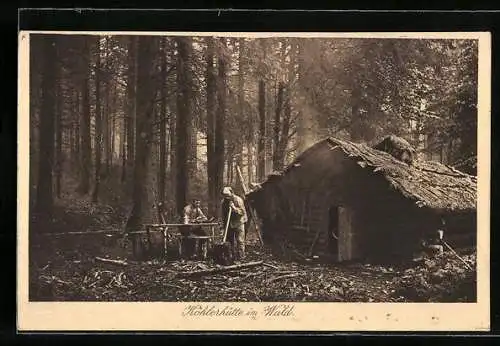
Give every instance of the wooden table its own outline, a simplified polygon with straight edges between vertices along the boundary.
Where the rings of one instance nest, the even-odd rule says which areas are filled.
[[[215,231],[215,227],[219,227],[219,223],[211,222],[205,223],[192,223],[188,224],[180,223],[151,224],[144,224],[145,231],[142,231],[149,234],[149,232],[156,231],[162,232],[164,240],[163,253],[164,257],[168,256],[167,255],[167,241],[169,233],[169,230],[177,229],[185,227],[185,228],[196,227],[209,227],[211,235],[207,236],[200,236],[200,238],[212,240],[217,238]],[[196,238],[196,236],[188,236],[191,238]],[[180,249],[178,254],[181,255]]]

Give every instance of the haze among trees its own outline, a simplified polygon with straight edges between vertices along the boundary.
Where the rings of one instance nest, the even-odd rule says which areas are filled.
[[[373,39],[333,39],[213,37],[53,35],[30,35],[30,168],[31,208],[37,214],[50,216],[55,203],[76,195],[98,204],[121,204],[129,209],[125,228],[134,229],[143,223],[159,221],[159,208],[172,216],[177,215],[191,197],[198,197],[209,207],[209,214],[218,215],[221,187],[231,185],[241,194],[237,173],[238,166],[246,182],[260,182],[273,170],[281,170],[298,154],[319,139],[330,136],[371,144],[387,134],[395,134],[407,138],[423,158],[437,160],[475,174],[475,165],[467,164],[477,154],[477,40]]]

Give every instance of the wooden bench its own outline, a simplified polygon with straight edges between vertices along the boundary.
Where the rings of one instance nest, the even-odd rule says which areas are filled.
[[[137,238],[142,234],[146,237],[146,246],[151,244],[152,235],[160,233],[162,238],[161,251],[163,256],[167,258],[167,244],[175,238],[179,238],[179,258],[184,254],[181,243],[183,238],[195,240],[196,248],[200,247],[201,251],[198,255],[206,260],[209,246],[216,237],[215,233],[215,229],[220,224],[213,222],[206,222],[208,223],[186,224],[179,223],[161,224],[147,224],[143,225],[144,229],[142,231],[130,232],[133,237],[135,243],[140,243]],[[202,227],[207,227],[211,235],[201,236],[190,235],[188,236],[181,233],[180,229],[191,226]],[[171,232],[175,229],[179,229],[179,232]],[[134,255],[136,252],[135,245],[134,247]]]

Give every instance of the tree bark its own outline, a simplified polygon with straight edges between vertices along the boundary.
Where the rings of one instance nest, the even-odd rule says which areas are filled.
[[[238,63],[238,109],[239,117],[240,121],[244,123],[246,118],[244,108],[245,99],[244,80],[244,73],[245,69],[243,57],[245,53],[244,38],[239,38],[238,43],[239,48]],[[236,153],[235,162],[238,167],[243,167],[243,152],[244,140],[245,136],[243,131],[243,135],[239,137],[236,143]]]
[[[104,81],[104,98],[103,102],[104,106],[104,109],[101,114],[102,120],[103,132],[102,130],[103,135],[104,149],[103,147],[104,157],[104,169],[102,174],[105,178],[109,175],[111,146],[110,141],[111,141],[110,134],[111,130],[110,125],[110,103],[111,87],[112,83],[109,77],[106,74]],[[105,37],[104,56],[105,71],[107,71],[109,55],[109,48],[108,39]]]
[[[80,94],[79,90],[75,87],[75,108],[74,115],[76,119],[75,118],[74,125],[74,160],[73,160],[75,168],[79,167],[78,162],[79,164],[80,150],[80,119],[82,118],[82,114],[80,104]],[[78,171],[80,171],[79,168]]]
[[[166,189],[165,185],[166,169],[166,135],[167,115],[167,111],[166,107],[167,103],[166,96],[167,91],[166,88],[166,78],[167,64],[166,55],[167,51],[166,46],[166,40],[164,37],[161,42],[162,47],[161,52],[161,79],[162,83],[160,89],[161,100],[160,107],[160,126],[159,153],[160,157],[159,162],[158,199],[163,203],[165,199],[165,193]]]
[[[51,216],[53,206],[52,183],[52,171],[54,151],[54,123],[56,82],[54,78],[57,66],[56,65],[57,54],[56,47],[56,38],[49,36],[42,36],[44,60],[41,85],[42,85],[42,101],[40,119],[40,132],[39,139],[40,157],[38,171],[38,180],[35,210],[40,214],[46,216]]]
[[[55,114],[56,115],[55,122],[55,143],[56,143],[54,172],[55,178],[55,196],[60,199],[61,193],[62,165],[63,164],[62,151],[62,133],[63,129],[62,126],[63,108],[62,110],[63,98],[64,96],[62,92],[61,84],[60,67],[57,65],[54,77],[56,84]]]
[[[216,80],[214,69],[214,60],[215,50],[213,37],[207,37],[206,40],[207,49],[206,54],[206,62],[207,66],[206,75],[207,91],[206,89],[207,125],[207,178],[208,182],[209,208],[209,213],[213,215],[216,213],[217,205],[216,183],[217,179],[216,175],[215,166],[216,159],[215,156],[215,125],[216,121],[215,114]]]
[[[156,37],[140,36],[137,40],[137,85],[142,86],[137,89],[136,96],[137,113],[136,120],[136,144],[133,185],[133,204],[132,211],[126,225],[126,232],[139,231],[144,223],[155,223],[159,221],[157,215],[154,211],[155,203],[154,189],[156,188],[156,171],[154,171],[155,160],[152,160],[156,146],[153,142],[154,102],[155,96],[154,88],[152,80],[153,74],[152,68],[154,60]]]
[[[95,158],[94,189],[92,195],[92,201],[97,202],[98,200],[100,184],[101,172],[102,140],[103,133],[102,128],[102,123],[103,121],[101,113],[101,99],[100,95],[101,79],[101,75],[100,68],[101,70],[100,45],[100,37],[97,37],[96,44],[96,55],[95,78],[95,148]]]
[[[257,161],[257,174],[259,181],[263,181],[265,177],[265,166],[266,154],[265,149],[266,129],[265,94],[265,82],[262,78],[259,82],[259,91],[258,89],[259,97],[258,107],[259,113],[259,136],[258,140]]]
[[[176,134],[176,200],[177,214],[182,216],[182,211],[186,204],[189,184],[189,166],[191,135],[190,125],[192,120],[190,101],[191,94],[190,65],[191,43],[190,38],[184,37],[176,38],[178,52],[177,61],[177,111]]]
[[[126,157],[127,163],[126,168],[129,182],[131,182],[133,177],[134,164],[135,160],[135,145],[136,111],[136,90],[137,80],[136,82],[137,75],[136,71],[137,51],[137,37],[133,36],[130,36],[128,44],[128,57],[127,80],[127,86],[126,90],[127,96],[126,119],[127,123],[126,127],[127,131],[126,148]]]
[[[83,58],[82,94],[82,103],[81,132],[81,164],[80,187],[80,191],[83,195],[89,193],[90,187],[90,171],[92,162],[91,161],[91,139],[90,128],[91,124],[89,87],[90,67],[91,60],[90,55],[89,43],[87,38],[83,38],[83,50],[82,54]]]
[[[225,140],[225,132],[227,88],[227,73],[228,57],[225,53],[226,43],[226,38],[219,38],[218,61],[218,74],[217,105],[217,109],[215,131],[215,146],[214,150],[215,156],[215,163],[214,174],[216,178],[215,185],[215,191],[216,197],[221,190],[222,190],[224,178]],[[216,215],[220,215],[220,203],[217,203],[216,208]]]
[[[283,105],[283,99],[284,85],[280,82],[278,89],[276,108],[274,120],[273,125],[273,170],[277,171],[281,170],[280,163],[280,146],[281,138],[280,140],[282,122],[281,121],[281,113]]]

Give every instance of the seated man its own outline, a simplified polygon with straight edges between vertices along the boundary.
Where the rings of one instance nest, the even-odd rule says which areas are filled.
[[[201,203],[199,199],[193,199],[193,201],[184,208],[183,213],[183,217],[182,222],[187,225],[205,222],[209,221],[201,209]],[[204,236],[208,235],[206,231],[201,227],[193,226],[181,228],[184,238],[192,235],[199,236]],[[185,250],[187,250],[189,256],[194,254],[198,250],[196,247],[196,242],[193,238],[192,242],[185,238]]]

